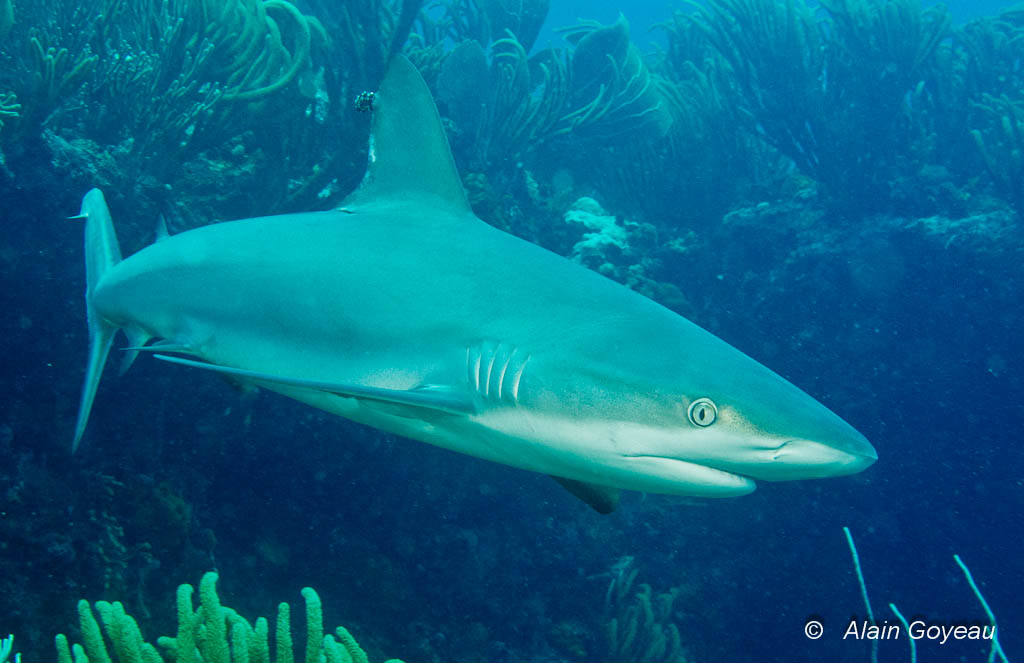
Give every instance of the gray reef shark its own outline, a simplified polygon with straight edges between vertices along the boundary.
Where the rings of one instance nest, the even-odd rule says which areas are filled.
[[[773,481],[838,476],[862,471],[878,458],[870,442],[834,413],[770,370],[674,312],[582,266],[484,223],[470,209],[430,91],[414,67],[401,56],[394,58],[374,99],[368,170],[360,186],[335,210],[254,218],[205,226],[165,238],[122,261],[104,196],[96,188],[85,195],[79,217],[84,217],[90,354],[74,439],[80,443],[113,337],[120,328],[129,336],[125,368],[140,351],[157,351],[159,359],[216,372],[271,390],[362,424],[466,454],[550,475],[602,513],[612,510],[622,489],[691,496],[724,497],[751,493],[757,479]]]

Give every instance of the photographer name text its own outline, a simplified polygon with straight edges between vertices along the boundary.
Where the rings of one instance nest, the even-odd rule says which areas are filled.
[[[996,633],[996,627],[992,625],[976,625],[930,624],[920,620],[911,621],[907,626],[885,622],[881,624],[872,624],[866,620],[852,620],[844,632],[843,639],[866,640],[899,640],[906,633],[912,640],[929,640],[944,644],[951,640],[992,640]]]

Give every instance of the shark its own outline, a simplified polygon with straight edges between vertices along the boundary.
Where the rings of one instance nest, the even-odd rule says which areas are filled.
[[[468,455],[551,476],[600,513],[614,510],[621,490],[704,497],[730,497],[751,493],[758,482],[822,478],[859,473],[878,458],[867,439],[832,411],[771,370],[675,312],[572,261],[485,223],[470,208],[430,89],[410,61],[396,55],[373,97],[367,171],[360,185],[336,209],[221,222],[166,236],[123,260],[104,195],[96,188],[84,195],[79,216],[85,221],[86,302],[90,350],[73,443],[79,447],[114,337],[120,329],[128,336],[124,369],[143,351],[167,362],[216,373],[266,389],[364,425]]]

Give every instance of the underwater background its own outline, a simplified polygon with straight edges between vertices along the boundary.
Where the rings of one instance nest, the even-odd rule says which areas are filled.
[[[373,661],[543,662],[870,661],[871,643],[842,636],[850,621],[867,615],[843,526],[850,527],[877,623],[898,623],[888,605],[930,624],[988,625],[991,619],[952,556],[959,553],[999,623],[999,640],[1009,659],[1024,654],[1023,342],[1024,168],[1024,9],[959,0],[949,7],[906,0],[713,0],[691,3],[572,4],[551,0],[0,0],[0,256],[3,364],[0,406],[0,636],[11,633],[25,663],[55,660],[54,634],[89,640],[77,601],[121,601],[149,641],[176,633],[175,588],[216,569],[221,599],[251,621],[288,600],[301,613],[303,586],[320,592],[324,627],[345,624]],[[271,394],[241,393],[211,376],[142,359],[120,380],[109,366],[81,449],[69,452],[87,347],[81,222],[71,220],[88,188],[103,188],[126,256],[151,243],[159,216],[176,232],[227,219],[332,208],[360,181],[365,163],[368,120],[351,101],[378,84],[390,55],[402,52],[415,63],[435,94],[471,203],[480,218],[605,274],[677,311],[774,369],[840,414],[875,444],[880,460],[862,474],[837,479],[761,485],[751,496],[720,501],[627,494],[616,513],[601,517],[546,478],[386,435]],[[920,661],[990,661],[990,641],[918,641]],[[913,660],[906,636],[879,644],[878,661]],[[804,636],[809,619],[824,623],[822,638]],[[294,617],[298,643],[306,623]]]

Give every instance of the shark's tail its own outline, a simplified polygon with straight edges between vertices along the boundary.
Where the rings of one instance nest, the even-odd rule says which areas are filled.
[[[93,294],[107,271],[122,260],[109,211],[102,193],[99,189],[92,189],[84,196],[79,217],[85,220],[85,251],[87,284],[86,291],[86,302],[89,337],[89,357],[73,442],[73,451],[77,449],[84,432],[104,366],[114,337],[119,327],[104,320],[94,308]]]

